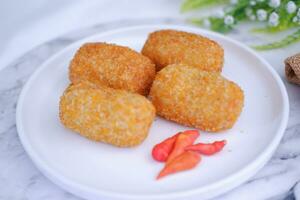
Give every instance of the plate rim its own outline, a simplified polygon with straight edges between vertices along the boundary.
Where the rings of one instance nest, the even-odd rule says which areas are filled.
[[[86,193],[96,196],[105,196],[111,198],[136,199],[168,199],[184,197],[191,195],[199,194],[211,191],[227,183],[238,179],[232,187],[226,187],[230,189],[219,189],[219,192],[214,191],[215,195],[214,196],[221,194],[239,185],[255,174],[260,168],[262,168],[271,157],[273,153],[279,144],[282,137],[287,126],[289,114],[289,103],[287,91],[280,77],[273,67],[262,57],[249,47],[238,41],[220,34],[207,30],[187,25],[179,24],[179,25],[163,23],[158,23],[156,24],[145,24],[128,26],[128,27],[115,28],[91,35],[75,41],[60,50],[46,60],[37,68],[24,85],[18,99],[16,111],[16,125],[19,138],[24,149],[36,167],[50,180],[64,189],[81,197],[87,197]],[[47,162],[43,161],[26,138],[26,134],[23,128],[22,120],[21,116],[24,104],[24,99],[34,80],[47,66],[50,63],[62,54],[70,50],[75,46],[86,41],[91,40],[96,37],[101,37],[115,33],[124,31],[128,31],[138,29],[153,28],[153,27],[161,29],[170,28],[194,32],[200,32],[218,37],[235,45],[253,55],[261,62],[274,79],[279,87],[281,96],[283,99],[283,112],[279,127],[273,137],[269,144],[259,155],[259,156],[241,169],[222,179],[203,187],[188,190],[162,193],[163,194],[145,194],[123,193],[117,193],[105,190],[93,188],[79,183],[67,178],[47,165]]]

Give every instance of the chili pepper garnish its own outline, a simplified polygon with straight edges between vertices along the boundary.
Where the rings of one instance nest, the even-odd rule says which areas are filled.
[[[199,132],[196,130],[187,130],[178,135],[175,142],[172,152],[170,154],[167,159],[167,163],[168,163],[178,156],[184,152],[186,147],[192,145],[199,136]]]
[[[184,149],[187,150],[195,151],[201,154],[206,155],[212,155],[216,153],[221,151],[226,144],[226,140],[221,140],[223,141],[216,141],[212,143],[200,143],[189,146],[188,146]]]
[[[185,152],[175,158],[165,165],[165,166],[161,171],[157,177],[157,179],[159,179],[165,176],[178,172],[194,168],[201,160],[201,156],[197,152],[189,151],[185,151]]]
[[[167,159],[172,150],[177,137],[180,133],[180,132],[175,135],[166,139],[160,143],[157,144],[153,147],[152,152],[152,156],[154,160],[161,162],[165,162]]]

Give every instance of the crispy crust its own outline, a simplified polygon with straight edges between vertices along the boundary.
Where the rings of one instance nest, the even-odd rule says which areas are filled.
[[[176,64],[180,63],[196,67],[203,70],[208,71],[221,72],[223,64],[224,56],[224,50],[219,44],[214,41],[200,35],[195,34],[181,31],[171,30],[159,30],[161,31],[156,31],[150,34],[142,50],[142,54],[150,58],[156,65],[156,70],[159,71],[164,67],[171,64]]]
[[[131,93],[126,91],[109,88],[105,86],[99,86],[86,82],[82,82],[73,86],[72,83],[65,91],[60,100],[60,111],[59,115],[61,121],[64,126],[92,140],[99,141],[121,147],[129,147],[138,145],[147,137],[149,129],[155,117],[155,109],[149,100],[142,95]]]
[[[225,79],[219,73],[202,71],[196,68],[183,65],[177,65],[173,64],[166,67],[157,74],[150,91],[150,98],[157,111],[157,114],[167,119],[186,125],[201,129],[207,131],[216,132],[231,128],[234,124],[239,116],[243,108],[244,96],[243,92],[239,86],[233,82]]]
[[[148,94],[151,85],[155,76],[155,66],[151,60],[129,48],[112,44],[100,43],[86,43],[76,53],[70,64],[69,79],[70,77],[71,82],[75,84],[85,80],[92,82],[99,85],[105,85],[117,89],[123,89],[144,95]]]

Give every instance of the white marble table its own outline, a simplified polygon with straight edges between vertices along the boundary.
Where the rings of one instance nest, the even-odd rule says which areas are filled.
[[[37,170],[25,152],[18,138],[15,123],[15,112],[17,99],[22,87],[28,78],[33,72],[44,60],[69,44],[81,38],[95,33],[122,26],[129,26],[137,24],[170,23],[176,24],[184,22],[174,19],[146,19],[131,21],[126,20],[105,24],[101,24],[68,34],[41,45],[33,49],[18,59],[0,72],[0,200],[21,200],[25,199],[36,200],[53,200],[80,199],[64,191],[52,183]],[[289,95],[290,107],[290,116],[288,126],[283,139],[280,145],[272,158],[265,167],[261,170],[249,181],[230,192],[216,199],[228,200],[245,199],[245,200],[262,199],[300,199],[300,94],[300,87],[287,83],[284,78],[284,67],[283,62],[284,58],[300,51],[299,43],[284,49],[259,53],[267,59],[283,79]],[[228,36],[251,45],[254,42],[262,42],[261,38],[255,37],[245,33],[245,29],[241,28]]]

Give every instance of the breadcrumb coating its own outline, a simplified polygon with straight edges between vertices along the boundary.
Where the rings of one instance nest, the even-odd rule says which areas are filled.
[[[160,30],[154,32],[149,35],[147,40],[142,50],[142,54],[150,58],[156,65],[156,70],[159,71],[164,67],[171,64],[184,64],[196,67],[203,70],[208,71],[221,72],[222,70],[224,58],[224,50],[219,44],[214,41],[200,35],[195,34],[181,31],[173,30]]]
[[[156,109],[158,115],[181,124],[212,132],[216,132],[231,128],[234,124],[242,111],[244,99],[244,95],[242,90],[237,84],[222,77],[219,73],[203,71],[194,67],[183,65],[174,64],[164,68],[157,74],[150,91],[150,98]]]
[[[92,82],[99,85],[105,85],[117,89],[122,89],[138,93],[144,95],[148,94],[151,85],[155,76],[155,65],[150,59],[135,51],[127,47],[104,43],[86,43],[77,51],[70,64],[69,77],[72,83],[76,84],[84,80]]]
[[[92,140],[99,141],[121,147],[129,147],[138,145],[147,137],[149,129],[155,117],[155,109],[151,103],[146,97],[123,90],[112,89],[105,86],[101,86],[86,82],[82,82],[74,85],[72,83],[65,91],[60,100],[60,111],[59,115],[62,123],[66,127]]]

